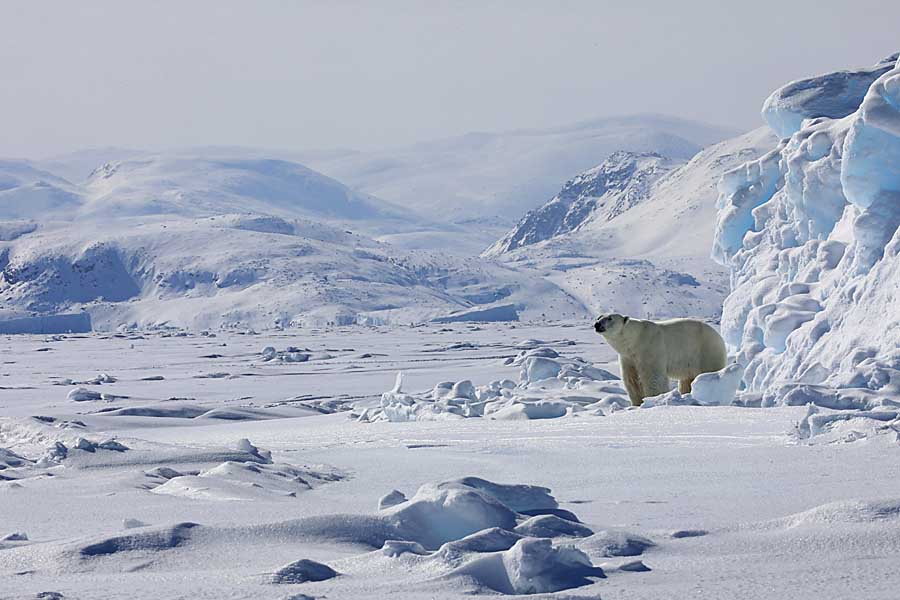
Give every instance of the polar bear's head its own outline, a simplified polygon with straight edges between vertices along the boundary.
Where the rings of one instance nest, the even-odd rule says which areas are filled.
[[[601,314],[596,320],[594,324],[595,331],[607,337],[618,335],[622,330],[624,326],[628,321],[629,317],[614,313],[609,314]]]

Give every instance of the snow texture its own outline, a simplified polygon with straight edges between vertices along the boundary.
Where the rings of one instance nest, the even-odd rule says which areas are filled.
[[[507,359],[509,365],[520,366],[519,383],[508,380],[494,380],[486,385],[476,386],[469,380],[437,383],[428,394],[410,394],[402,391],[403,381],[402,373],[398,373],[394,388],[382,395],[380,407],[363,409],[358,420],[367,422],[390,421],[396,422],[481,417],[499,420],[523,420],[557,418],[587,411],[601,415],[630,406],[625,389],[620,384],[617,376],[604,369],[596,367],[579,357],[561,358],[556,351],[547,346],[522,351],[514,358]],[[719,392],[721,387],[710,389],[713,394]]]
[[[871,408],[891,403],[886,398],[897,395],[900,383],[900,334],[896,298],[900,277],[898,226],[900,222],[900,66],[881,66],[858,77],[872,79],[865,94],[848,91],[833,82],[847,79],[846,72],[806,81],[804,97],[815,98],[817,107],[834,93],[843,113],[806,120],[771,152],[730,172],[722,178],[714,257],[731,270],[732,288],[723,308],[722,333],[744,370],[746,392],[763,394],[763,404],[808,402],[835,407],[839,397],[848,398],[844,405]],[[836,389],[797,396],[804,384]]]

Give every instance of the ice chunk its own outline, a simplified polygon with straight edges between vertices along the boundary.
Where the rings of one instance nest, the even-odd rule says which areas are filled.
[[[472,400],[477,400],[475,388],[470,380],[463,380],[454,384],[451,390],[451,398],[464,398]]]
[[[538,356],[528,358],[524,361],[520,376],[520,382],[527,383],[532,383],[552,378],[556,378],[561,369],[561,365],[558,361]]]
[[[741,383],[744,371],[743,367],[737,363],[732,363],[720,371],[700,374],[694,380],[691,387],[691,397],[702,405],[730,405],[733,401],[736,393]]]

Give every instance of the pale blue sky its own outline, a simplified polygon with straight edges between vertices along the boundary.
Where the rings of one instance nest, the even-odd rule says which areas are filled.
[[[346,147],[369,149],[477,131],[544,127],[617,114],[659,112],[747,129],[759,124],[758,108],[772,88],[795,78],[844,67],[869,64],[900,48],[900,2],[864,0],[850,2],[732,1],[453,2],[173,1],[131,2],[129,1],[0,2],[0,113],[2,120],[0,156],[44,156],[83,147],[117,145],[141,147],[228,144],[291,149]]]

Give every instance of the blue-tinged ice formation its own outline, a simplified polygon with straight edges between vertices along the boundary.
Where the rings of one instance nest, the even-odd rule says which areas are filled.
[[[900,143],[900,62],[895,54],[891,63],[853,72],[842,72],[790,84],[771,95],[762,111],[771,128],[786,138],[771,152],[726,174],[720,182],[719,211],[713,257],[731,269],[731,291],[723,307],[722,334],[746,369],[744,379],[749,391],[763,391],[787,382],[873,390],[886,397],[900,393]]]
[[[840,71],[789,83],[772,93],[765,102],[762,109],[762,116],[775,133],[783,138],[789,137],[801,129],[803,120],[813,118],[824,117],[836,119],[849,115],[856,111],[872,83],[882,75],[892,69],[898,58],[898,53],[882,60],[872,67]]]

